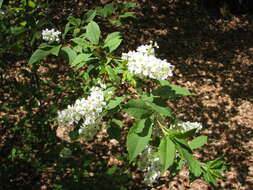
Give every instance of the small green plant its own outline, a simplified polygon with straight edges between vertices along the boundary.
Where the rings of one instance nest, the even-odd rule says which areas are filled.
[[[40,37],[40,30],[47,22],[43,10],[46,6],[45,1],[23,1],[19,2],[13,1],[7,1],[6,5],[3,5],[0,11],[0,32],[1,34],[0,39],[3,43],[0,44],[0,55],[4,58],[0,61],[8,60],[5,58],[14,57],[20,57],[26,54],[30,54],[31,48]],[[3,1],[0,4],[2,6]],[[12,53],[15,52],[15,55]]]
[[[97,16],[108,19],[111,24],[121,25],[123,23],[123,19],[128,18],[136,18],[135,13],[128,10],[131,8],[133,8],[137,6],[137,3],[132,2],[128,2],[122,3],[121,4],[112,2],[112,3],[107,4],[103,7],[98,7],[93,11],[95,12]]]
[[[0,9],[2,6],[3,0],[0,0]]]

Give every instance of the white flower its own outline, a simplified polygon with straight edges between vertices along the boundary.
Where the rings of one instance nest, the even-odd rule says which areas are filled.
[[[143,152],[141,154],[138,160],[138,169],[143,171],[144,172],[144,181],[148,186],[152,186],[157,180],[160,177],[162,168],[159,157],[155,156],[154,153],[157,152],[157,148],[153,146],[147,145]]]
[[[101,88],[106,89],[108,87],[104,84],[103,84],[99,79],[98,84]]]
[[[59,112],[58,113],[58,122],[63,125],[67,125],[80,124],[80,120],[82,122],[81,126],[78,132],[79,132],[80,136],[84,138],[91,139],[96,135],[99,129],[98,126],[100,125],[102,117],[101,114],[106,104],[105,100],[104,99],[104,94],[101,88],[95,87],[93,87],[90,94],[87,98],[77,99],[74,105],[69,105],[66,109]]]
[[[127,65],[130,72],[134,74],[136,74],[154,79],[161,79],[163,80],[170,76],[174,76],[172,72],[174,68],[174,66],[169,63],[165,60],[162,60],[156,57],[155,56],[155,52],[154,47],[158,47],[159,46],[155,43],[153,44],[152,40],[149,45],[142,45],[138,47],[136,51],[130,51],[127,53],[123,53],[122,55],[122,59],[128,61]]]
[[[144,181],[148,186],[152,186],[154,182],[155,183],[157,181],[161,174],[161,169],[162,169],[159,158],[158,157],[152,161],[145,174]]]
[[[184,132],[189,131],[193,129],[198,129],[195,131],[198,131],[202,129],[202,124],[198,122],[192,122],[189,121],[185,122],[179,122],[175,125],[172,125],[172,128],[178,129]]]
[[[60,41],[59,36],[61,33],[61,32],[54,29],[49,30],[47,29],[46,29],[42,31],[42,39],[49,42],[58,42]]]

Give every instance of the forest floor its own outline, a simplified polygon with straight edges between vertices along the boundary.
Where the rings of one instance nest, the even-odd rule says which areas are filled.
[[[172,83],[188,88],[198,95],[170,102],[179,117],[183,120],[188,121],[198,121],[203,123],[204,129],[201,133],[209,136],[210,143],[200,154],[200,158],[204,160],[210,159],[218,155],[224,155],[224,158],[229,165],[228,171],[225,174],[226,178],[220,181],[220,187],[217,189],[225,189],[250,190],[253,186],[253,87],[252,79],[253,73],[253,44],[252,35],[253,29],[252,16],[247,15],[235,16],[225,19],[214,15],[210,15],[194,1],[150,1],[150,4],[143,4],[141,11],[142,16],[139,21],[127,26],[128,43],[142,44],[150,40],[157,41],[160,47],[158,55],[166,59],[174,65],[176,69],[174,77],[171,79]],[[160,189],[183,189],[187,187],[186,183],[177,181],[162,185]],[[209,189],[203,184],[202,186],[195,181],[188,185],[189,189]],[[181,181],[185,177],[177,177]]]
[[[110,32],[117,31],[122,32],[124,40],[119,52],[124,52],[135,49],[138,45],[147,44],[151,40],[157,42],[160,48],[157,53],[158,57],[166,59],[175,66],[174,76],[169,79],[171,83],[185,87],[198,95],[174,100],[169,103],[179,118],[184,121],[197,121],[202,123],[204,128],[200,133],[209,137],[209,144],[195,155],[201,160],[207,161],[221,155],[228,164],[228,169],[224,173],[225,179],[219,180],[220,190],[251,190],[253,186],[253,84],[252,80],[253,72],[253,15],[232,16],[226,19],[219,16],[211,15],[202,8],[196,1],[174,0],[162,0],[160,1],[138,1],[139,5],[135,10],[138,18],[127,20],[125,24],[111,28],[105,25],[102,29]],[[125,164],[115,158],[123,151],[120,147],[124,142],[119,142],[115,140],[109,140],[101,134],[92,145],[86,145],[89,150],[101,144],[105,147],[93,150],[97,155],[97,159],[107,160],[108,165],[118,164],[120,166]],[[154,185],[153,189],[170,190],[181,190],[185,189],[200,190],[213,189],[201,180],[190,182],[186,171],[181,171],[179,176],[170,181],[163,177]],[[152,189],[143,184],[141,171],[136,173],[133,168],[132,173],[134,180],[127,185],[128,189]],[[81,0],[68,11],[73,12],[82,11],[81,7],[86,5],[85,0]],[[57,23],[67,13],[61,12],[61,4],[54,12]],[[50,186],[50,175],[45,174],[46,178],[42,176],[41,189]]]

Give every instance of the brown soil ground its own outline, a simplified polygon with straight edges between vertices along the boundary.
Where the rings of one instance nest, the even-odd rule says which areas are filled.
[[[182,98],[169,102],[179,118],[186,121],[197,121],[203,123],[204,129],[201,134],[209,136],[209,144],[196,154],[200,160],[206,161],[224,154],[224,159],[229,165],[228,170],[224,173],[225,179],[219,180],[220,190],[253,190],[253,84],[252,80],[253,72],[253,15],[232,16],[225,19],[219,16],[211,16],[194,0],[190,1],[184,0],[171,0],[147,1],[139,1],[139,6],[134,10],[138,16],[136,20],[128,20],[124,25],[109,29],[104,23],[104,30],[111,32],[116,30],[122,32],[124,40],[122,47],[119,51],[127,51],[135,48],[139,45],[147,43],[151,40],[156,41],[160,47],[158,56],[171,62],[176,68],[174,76],[169,80],[174,84],[185,87],[196,93],[196,96]],[[109,165],[116,164],[120,166],[125,164],[115,158],[123,151],[119,147],[123,145],[124,141],[120,142],[108,139],[102,131],[93,145],[85,145],[88,150],[97,154],[98,159],[107,160]],[[183,170],[179,176],[170,181],[163,176],[153,188],[161,190],[182,190],[186,189],[199,190],[214,189],[200,179],[190,183],[187,172]],[[61,18],[65,14],[82,12],[81,6],[94,6],[89,2],[82,0],[75,4],[67,3],[71,8],[61,12],[61,8],[55,10],[55,21],[61,24]],[[143,185],[142,174],[133,171],[133,184],[129,185],[129,189],[151,189]],[[50,186],[50,168],[43,179],[41,189]],[[24,80],[10,71],[7,75],[18,80]],[[5,134],[0,138],[2,146],[4,146],[4,138],[10,134]],[[102,144],[104,148],[98,148],[92,151],[93,148]],[[12,117],[21,117],[22,115],[13,113]],[[6,97],[9,93],[4,92]]]

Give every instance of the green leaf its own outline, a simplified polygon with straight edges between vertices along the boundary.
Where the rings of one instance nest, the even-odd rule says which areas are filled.
[[[218,185],[216,179],[219,178],[223,178],[225,177],[221,175],[221,172],[225,170],[226,168],[226,163],[220,159],[222,159],[222,157],[219,157],[212,161],[207,162],[206,164],[202,163],[202,167],[203,175],[204,180],[217,187]]]
[[[170,85],[171,88],[173,88],[171,89],[175,91],[177,95],[183,96],[194,95],[194,93],[191,93],[188,89],[178,86],[174,85]]]
[[[30,40],[30,44],[32,47],[37,39],[38,41],[41,37],[41,32],[39,31],[35,31],[37,32],[33,33],[32,38],[31,42]]]
[[[61,49],[61,50],[65,56],[68,60],[69,63],[72,63],[77,55],[75,51],[69,46],[66,46]]]
[[[123,124],[124,123],[120,120],[116,119],[112,119],[113,124],[114,123],[121,128],[122,128]]]
[[[127,138],[127,148],[129,155],[129,159],[131,163],[138,155],[140,153],[144,150],[145,147],[148,143],[151,137],[152,132],[152,128],[150,120],[143,119],[138,121],[130,128]]]
[[[217,178],[221,178],[221,179],[225,177],[221,175],[222,170],[218,170],[220,169],[216,170],[218,169],[213,169],[209,171]]]
[[[48,52],[53,55],[58,56],[61,49],[62,45],[59,45],[54,47]]]
[[[107,106],[108,111],[109,110],[114,108],[118,106],[125,98],[123,97],[117,97],[115,98],[110,100]]]
[[[47,43],[43,43],[39,45],[38,49],[46,50],[47,51],[53,48],[54,46]]]
[[[41,60],[46,57],[50,54],[50,52],[45,50],[39,49],[37,49],[32,55],[29,60],[28,63],[30,65],[35,63]]]
[[[33,53],[28,62],[28,64],[32,64],[41,60],[50,54],[57,56],[58,56],[60,49],[61,49],[61,45],[53,46],[54,45],[49,45],[45,43],[41,44],[37,50]]]
[[[81,53],[79,54],[83,53],[83,48],[81,46],[77,45],[78,46],[74,46],[73,49],[76,53]]]
[[[120,32],[114,32],[109,34],[108,34],[105,40],[105,44],[106,43],[111,40],[117,38],[121,38]]]
[[[175,90],[174,92],[170,86],[162,86],[158,88],[152,92],[153,95],[161,97],[167,99],[173,99],[177,97],[178,97],[175,92]]]
[[[75,140],[78,139],[79,135],[78,130],[73,130],[75,131],[71,131],[69,134],[70,139],[71,137],[71,140]]]
[[[127,18],[131,17],[132,18],[136,18],[136,15],[135,17],[134,12],[125,12],[125,13],[119,16],[119,18]]]
[[[28,6],[32,8],[35,8],[36,6],[36,4],[32,1],[28,1]]]
[[[153,103],[147,102],[146,103],[151,109],[160,114],[166,116],[171,116],[171,110],[168,108],[159,106]]]
[[[170,84],[168,81],[164,80],[158,80],[160,84],[162,87],[165,86],[165,88],[162,88],[158,91],[161,93],[158,93],[162,96],[163,93],[165,93],[164,97],[167,97],[169,95],[171,96],[170,92],[171,94],[172,92],[172,96],[177,96],[175,97],[182,96],[195,95],[195,94],[190,92],[188,89],[178,86]],[[171,88],[168,88],[169,87]]]
[[[176,134],[174,135],[179,138],[184,139],[191,137],[193,137],[195,135],[197,128],[193,129],[192,129],[188,131],[184,132],[179,132]]]
[[[209,182],[210,183],[216,187],[218,186],[217,182],[214,176],[208,171],[207,171],[205,172],[204,172],[203,176],[205,181]]]
[[[106,4],[103,9],[104,15],[109,16],[111,16],[112,15],[115,10],[116,12],[116,8],[115,8],[113,3],[108,3],[110,4]]]
[[[93,51],[93,49],[97,48],[88,41],[82,38],[76,37],[78,38],[71,39],[71,41],[72,41],[78,45],[85,51],[89,50],[88,49],[88,48],[92,50],[90,51]]]
[[[121,44],[122,40],[119,32],[114,32],[110,34],[109,33],[105,40],[105,43],[103,47],[106,48],[104,47],[108,47],[110,51],[111,52],[118,48],[119,45]]]
[[[139,108],[134,108],[130,107],[132,108],[128,108],[124,110],[125,112],[137,119],[145,118],[150,116],[151,114],[150,110],[146,110]]]
[[[127,2],[123,4],[123,9],[126,10],[130,8],[135,7],[138,5],[136,2]]]
[[[105,18],[106,17],[111,16],[116,9],[113,4],[114,3],[110,3],[108,4],[107,4],[103,7],[98,7],[96,8],[97,14],[98,15]]]
[[[128,113],[130,115],[138,119],[144,118],[149,116],[153,113],[151,109],[150,111],[150,108],[146,105],[144,101],[140,99],[133,99],[129,101],[126,105],[127,108],[124,111]]]
[[[192,153],[192,151],[188,143],[185,139],[181,139],[176,137],[174,137],[178,134],[176,133],[172,135],[173,137],[173,141],[181,147],[185,149],[191,153]]]
[[[128,107],[136,107],[144,109],[149,109],[149,108],[145,103],[143,100],[139,99],[132,99],[125,105]]]
[[[169,136],[166,136],[163,138],[162,139],[158,149],[159,156],[163,169],[162,167],[162,171],[164,174],[166,170],[173,164],[175,156],[175,146],[173,142],[171,140]]]
[[[103,7],[99,6],[97,7],[95,8],[97,9],[95,9],[98,16],[104,17],[103,12]]]
[[[195,149],[199,148],[207,143],[207,141],[208,137],[206,136],[200,136],[193,139],[193,140],[189,142],[189,145],[191,149]]]
[[[3,0],[0,0],[0,9],[2,6]]]
[[[72,16],[69,16],[67,19],[69,23],[75,26],[79,26],[81,23],[81,19],[80,18],[76,18]]]
[[[79,28],[75,28],[72,35],[73,35],[73,37],[79,36],[77,35],[80,33],[81,29]]]
[[[108,122],[107,123],[107,132],[110,137],[116,139],[116,140],[120,140],[121,136],[121,127],[114,122],[112,121]]]
[[[105,66],[106,65],[108,65],[113,59],[111,57],[107,57],[106,60]]]
[[[226,162],[222,161],[222,157],[219,157],[214,160],[210,161],[207,163],[208,167],[208,168],[213,169],[219,169],[223,170],[225,165],[225,163]]]
[[[89,65],[86,72],[89,74],[95,67],[96,69],[96,66],[94,65]]]
[[[122,41],[122,39],[115,38],[115,39],[108,41],[104,46],[104,47],[108,47],[109,48],[109,52],[111,52],[118,48]]]
[[[62,39],[65,39],[67,34],[70,30],[74,28],[75,27],[71,27],[70,24],[71,23],[67,23],[65,26],[64,32],[62,37],[64,38]]]
[[[97,11],[95,10],[92,10],[88,11],[84,16],[84,20],[85,18],[84,22],[88,23],[92,21],[95,17],[97,15]]]
[[[97,23],[93,21],[92,21],[87,25],[86,32],[86,36],[88,40],[92,43],[97,45],[99,42],[100,35],[101,33],[100,29]]]
[[[106,174],[108,175],[112,175],[116,172],[118,172],[116,171],[120,169],[115,165],[113,165],[113,166],[107,169]]]
[[[13,159],[11,160],[13,161],[16,157],[17,153],[17,149],[16,148],[12,148],[11,153],[8,157],[9,158]]]
[[[194,175],[194,176],[198,177],[200,176],[202,172],[201,167],[199,161],[195,160],[192,155],[193,154],[191,154],[187,151],[184,149],[183,152],[183,156],[187,162],[190,168],[190,170]]]
[[[129,82],[133,87],[136,87],[136,82],[134,76],[134,74],[129,72],[130,71],[126,70],[123,72],[123,75],[122,80],[125,81]]]
[[[105,68],[109,76],[109,78],[117,83],[120,83],[120,79],[111,67],[112,66],[106,65],[106,67]]]
[[[176,148],[180,154],[187,163],[189,166],[190,170],[194,175],[194,176],[198,177],[200,176],[202,172],[201,167],[199,161],[198,161],[194,159],[192,154],[189,150],[189,149],[185,147],[185,143],[181,144],[183,143],[176,143]],[[178,139],[177,140],[178,142]]]
[[[78,64],[82,62],[85,63],[90,60],[91,60],[90,56],[93,54],[83,54],[85,53],[77,55],[71,64],[72,67],[74,67],[78,65]]]
[[[122,25],[122,22],[120,20],[116,19],[109,19],[109,22],[114,25]]]
[[[172,99],[182,96],[193,95],[190,91],[184,88],[174,85],[170,85],[172,84],[166,86],[162,86],[157,89],[153,91],[153,95],[162,97],[163,98],[168,99]]]
[[[158,80],[161,86],[169,86],[170,84],[170,82],[166,80]]]

